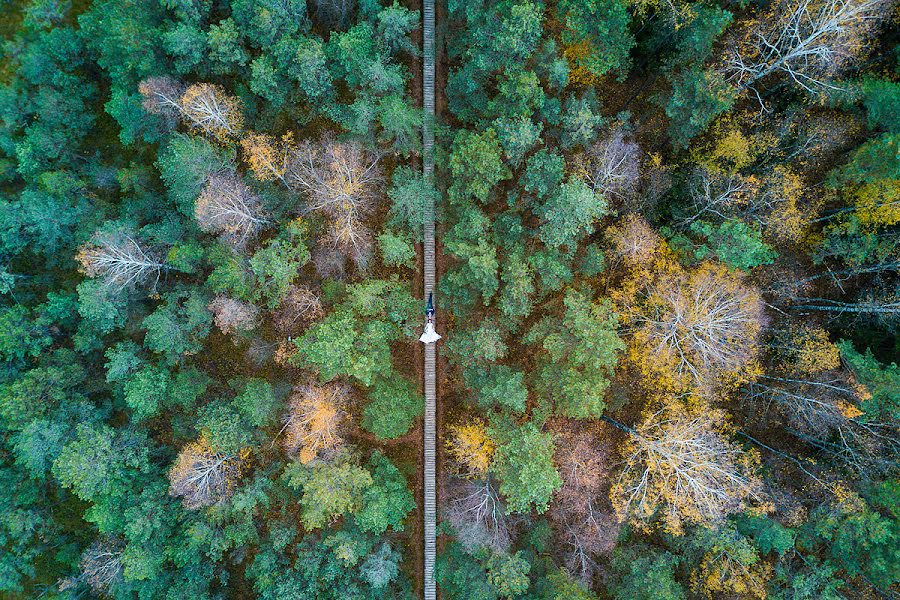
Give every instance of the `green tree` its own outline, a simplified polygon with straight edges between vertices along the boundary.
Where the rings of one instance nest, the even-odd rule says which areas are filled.
[[[377,379],[368,394],[369,402],[363,411],[362,424],[365,429],[373,433],[380,439],[392,439],[400,437],[407,433],[414,423],[424,412],[424,400],[416,385],[397,373],[387,379],[381,378]]]
[[[181,361],[186,356],[197,354],[202,350],[204,341],[210,332],[212,316],[207,309],[208,301],[195,290],[169,293],[165,297],[165,303],[144,319],[142,324],[146,331],[144,344],[149,350],[163,355],[168,364],[173,365]]]
[[[607,202],[603,197],[595,194],[585,182],[578,178],[572,178],[560,186],[538,210],[543,220],[539,233],[540,240],[553,249],[565,246],[573,250],[582,238],[590,232],[596,220],[604,216],[607,211]]]
[[[616,551],[611,562],[613,575],[608,586],[612,596],[618,600],[680,600],[686,597],[684,589],[675,579],[675,570],[680,561],[677,557],[667,552],[656,550],[641,544],[636,544]]]
[[[364,493],[374,482],[368,470],[358,466],[349,456],[345,455],[329,462],[316,461],[307,466],[294,461],[285,470],[284,475],[287,485],[302,492],[300,500],[301,516],[304,526],[308,529],[322,528],[339,517],[347,513],[356,513],[363,505]]]
[[[361,508],[354,515],[354,522],[364,531],[374,535],[382,535],[388,528],[398,532],[403,530],[403,522],[411,511],[415,509],[415,501],[404,476],[380,451],[375,451],[369,459],[367,467],[374,483],[364,491]]]
[[[514,598],[522,595],[527,591],[530,583],[528,577],[531,567],[523,552],[519,551],[514,554],[495,554],[489,558],[486,564],[488,575],[488,580],[496,589],[499,596],[503,598]]]
[[[630,17],[626,3],[615,0],[560,0],[558,8],[560,19],[565,27],[561,37],[565,46],[577,47],[581,51],[573,52],[574,67],[583,69],[596,76],[602,76],[611,71],[618,71],[623,78],[630,64],[629,53],[636,42],[629,29]]]
[[[493,129],[488,129],[480,133],[464,130],[458,131],[454,137],[450,159],[450,170],[453,180],[450,190],[450,197],[459,201],[472,197],[483,203],[487,201],[492,190],[501,181],[511,177],[511,173],[502,160],[502,151],[498,137]]]
[[[554,443],[551,434],[540,432],[534,423],[529,422],[506,432],[492,431],[492,437],[502,440],[495,453],[491,469],[501,478],[500,491],[506,500],[508,512],[528,513],[534,508],[540,515],[547,510],[552,494],[561,486],[562,481],[553,464]]]

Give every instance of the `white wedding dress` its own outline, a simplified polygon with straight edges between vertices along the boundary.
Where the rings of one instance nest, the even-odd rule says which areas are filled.
[[[427,322],[425,326],[424,332],[420,338],[420,341],[426,344],[434,343],[443,337],[436,333],[433,322]]]

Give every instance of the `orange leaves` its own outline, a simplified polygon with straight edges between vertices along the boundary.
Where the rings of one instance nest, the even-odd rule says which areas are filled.
[[[452,425],[448,427],[450,438],[447,443],[447,448],[461,474],[467,478],[478,479],[485,477],[490,467],[496,447],[494,442],[489,436],[483,422],[475,420],[467,424]]]
[[[345,408],[349,402],[350,392],[349,388],[343,384],[333,383],[322,386],[311,383],[298,387],[289,400],[284,429],[285,436],[284,445],[289,454],[298,456],[301,463],[307,464],[320,455],[335,451],[343,445],[342,430],[349,418]]]

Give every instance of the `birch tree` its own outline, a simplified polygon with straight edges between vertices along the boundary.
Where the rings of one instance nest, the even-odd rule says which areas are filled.
[[[233,491],[241,470],[241,460],[239,456],[220,452],[213,448],[205,438],[201,437],[196,441],[184,447],[179,454],[168,474],[170,485],[170,496],[180,497],[185,509],[194,509],[211,506],[228,497]]]
[[[238,136],[243,126],[243,119],[239,101],[236,97],[227,95],[220,86],[207,83],[200,83],[191,86],[185,91],[180,100],[181,111],[183,118],[190,127],[220,141],[225,142]]]
[[[101,279],[107,287],[120,291],[133,285],[149,283],[151,288],[155,288],[162,274],[168,267],[156,254],[147,249],[124,229],[111,232],[99,232],[88,242],[82,246],[75,257],[80,266],[79,270],[89,277]]]
[[[604,195],[608,199],[626,200],[636,194],[640,182],[641,150],[637,143],[630,138],[622,126],[612,130],[602,139],[587,150],[585,157],[585,177],[595,193]]]
[[[124,544],[115,538],[102,537],[95,540],[83,553],[79,564],[81,571],[82,577],[94,593],[106,596],[111,595],[113,586],[123,578],[123,568],[122,559]]]
[[[201,229],[207,232],[220,234],[225,241],[236,248],[243,248],[257,236],[270,222],[265,218],[259,197],[247,187],[235,172],[226,172],[210,176],[194,206],[194,215]]]
[[[142,106],[146,112],[163,117],[173,127],[182,116],[181,98],[186,88],[182,83],[170,77],[164,76],[146,78],[138,85],[138,90],[142,97]]]
[[[753,27],[746,38],[731,49],[725,67],[730,75],[730,80],[741,89],[751,89],[762,100],[755,86],[763,78],[779,72],[801,88],[812,93],[830,89],[840,89],[831,80],[861,56],[869,44],[873,30],[890,14],[892,3],[886,0],[791,0],[780,3],[769,16]]]
[[[308,383],[297,388],[289,401],[282,431],[285,433],[284,446],[290,455],[297,455],[302,464],[307,464],[317,457],[335,451],[343,445],[342,430],[346,423],[348,416],[346,409],[351,394],[348,387],[338,382],[322,386],[312,383]]]
[[[713,525],[719,523],[728,515],[744,510],[751,501],[761,499],[761,484],[753,472],[756,457],[733,443],[722,433],[720,412],[704,409],[689,413],[684,409],[665,408],[650,415],[635,429],[623,427],[630,434],[622,449],[624,468],[612,487],[611,499],[620,517],[628,517],[640,524],[646,524],[658,515],[668,532],[681,534],[686,523]]]

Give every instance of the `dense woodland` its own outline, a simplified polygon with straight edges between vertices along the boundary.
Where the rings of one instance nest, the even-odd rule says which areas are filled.
[[[0,598],[181,600],[185,598],[338,599],[415,598],[422,590],[421,453],[421,207],[432,197],[439,207],[440,454],[438,586],[442,599],[892,599],[900,594],[900,341],[900,60],[897,7],[888,0],[470,0],[438,4],[438,172],[434,183],[421,177],[421,29],[418,3],[377,0],[0,0],[0,470]]]

